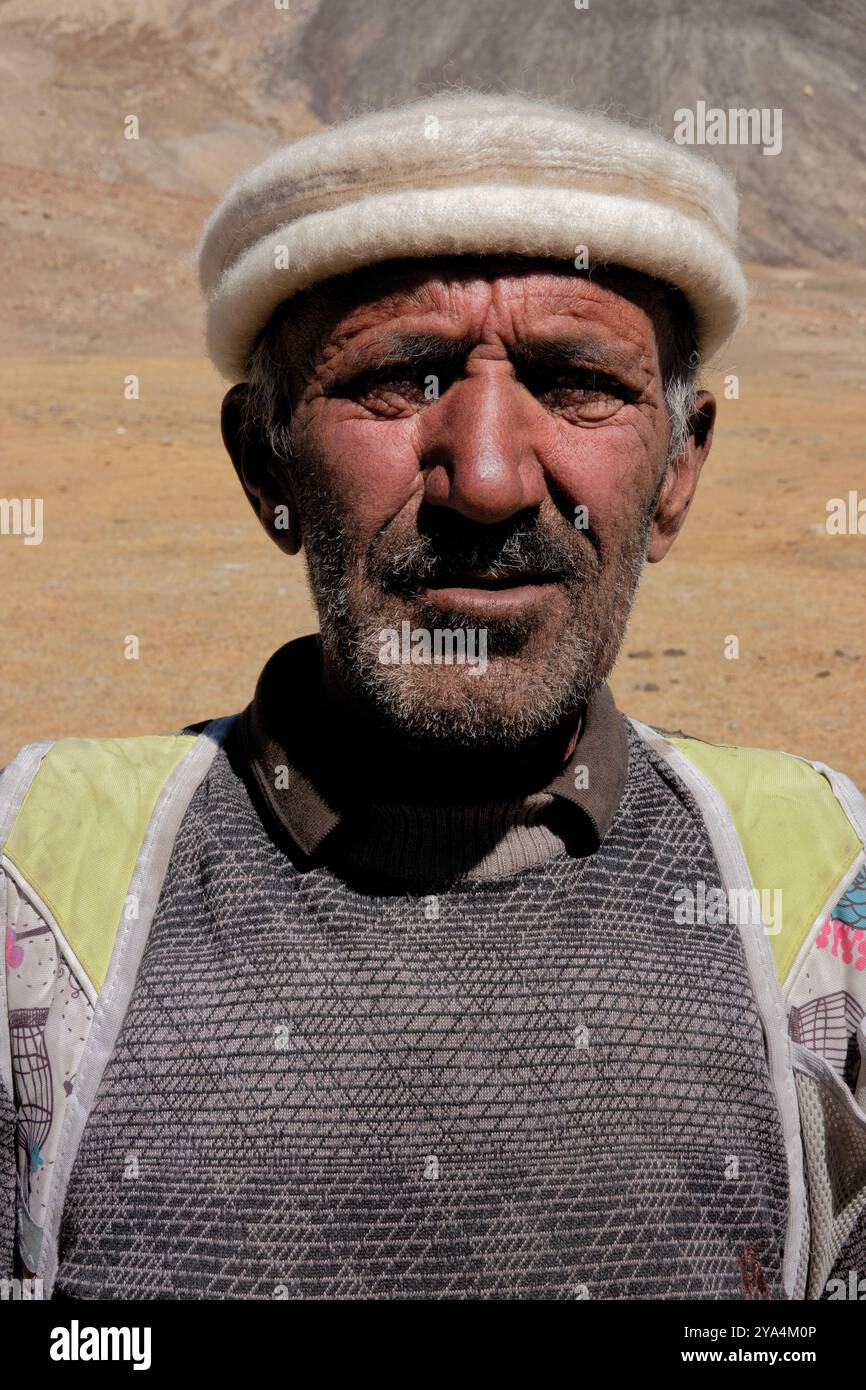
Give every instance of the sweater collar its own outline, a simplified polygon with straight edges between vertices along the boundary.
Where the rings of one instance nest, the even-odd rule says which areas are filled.
[[[253,699],[236,722],[234,735],[244,766],[248,768],[269,813],[307,857],[312,857],[339,826],[350,821],[362,803],[381,804],[384,799],[374,786],[360,786],[343,756],[335,757],[333,733],[323,715],[319,637],[312,635],[291,641],[274,653],[261,671]],[[625,786],[628,764],[628,744],[625,723],[606,684],[594,693],[585,711],[577,744],[564,767],[536,792],[542,792],[565,843],[582,855],[595,852],[609,829]],[[503,801],[500,795],[480,794],[478,804]]]

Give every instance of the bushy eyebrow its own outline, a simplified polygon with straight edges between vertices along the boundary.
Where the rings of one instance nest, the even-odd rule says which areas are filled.
[[[443,364],[456,365],[463,362],[476,344],[470,337],[450,338],[434,334],[390,333],[359,349],[356,356],[369,368],[376,368],[394,364],[414,365],[432,361]]]
[[[509,356],[518,368],[526,370],[578,364],[614,373],[628,371],[631,364],[626,356],[608,345],[592,337],[523,340],[509,350]]]
[[[352,367],[373,370],[390,365],[412,365],[434,362],[442,365],[459,366],[478,344],[472,337],[451,338],[429,333],[394,333],[385,335],[349,354]],[[582,336],[522,341],[509,349],[509,357],[519,371],[578,364],[611,372],[628,372],[630,364],[625,356],[596,338]]]

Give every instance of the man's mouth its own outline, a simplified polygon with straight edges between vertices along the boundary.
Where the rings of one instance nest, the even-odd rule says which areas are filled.
[[[479,616],[503,617],[517,614],[549,601],[562,579],[559,575],[528,572],[505,574],[460,572],[435,576],[427,581],[420,592],[426,600],[450,611]]]
[[[429,580],[425,587],[431,591],[443,589],[476,589],[490,591],[502,591],[530,585],[544,585],[560,582],[560,576],[524,572],[499,575],[492,573],[475,573],[464,572],[442,575]]]

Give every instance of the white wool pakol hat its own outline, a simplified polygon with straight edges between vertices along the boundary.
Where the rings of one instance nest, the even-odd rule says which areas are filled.
[[[298,292],[332,276],[393,258],[467,254],[517,254],[555,258],[573,264],[581,246],[587,248],[591,265],[613,264],[637,270],[679,287],[693,308],[702,356],[709,357],[728,340],[744,316],[748,288],[736,255],[738,200],[734,184],[719,167],[656,134],[613,120],[518,96],[446,93],[408,105],[364,115],[285,145],[233,183],[205,225],[198,250],[199,281],[207,302],[207,349],[220,372],[234,381],[245,379],[251,347],[279,304]]]

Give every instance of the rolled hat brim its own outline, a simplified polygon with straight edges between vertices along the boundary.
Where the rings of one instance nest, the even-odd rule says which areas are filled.
[[[200,279],[207,299],[207,346],[216,367],[232,381],[245,378],[251,347],[279,304],[319,281],[393,258],[509,254],[550,258],[572,268],[580,247],[587,247],[591,264],[615,264],[638,270],[680,288],[693,309],[702,357],[709,358],[730,338],[744,317],[748,289],[735,250],[737,199],[732,184],[718,168],[656,136],[612,121],[521,100],[540,129],[527,131],[525,122],[508,142],[502,129],[503,108],[512,116],[514,107],[501,97],[477,99],[463,96],[364,117],[288,146],[234,184],[207,224],[199,250]],[[402,117],[411,128],[429,108],[441,113],[443,141],[418,141],[415,158],[400,147],[394,155],[394,134]],[[573,160],[563,162],[563,145],[573,144]],[[549,153],[552,132],[557,136],[555,166]],[[380,126],[381,160],[377,165],[377,122]],[[530,160],[535,142],[540,150],[537,167]]]

